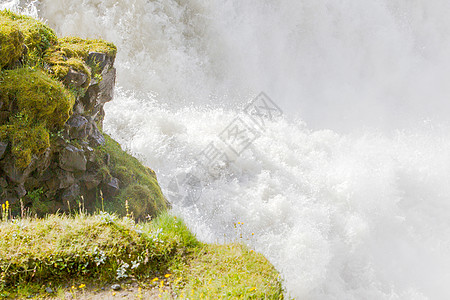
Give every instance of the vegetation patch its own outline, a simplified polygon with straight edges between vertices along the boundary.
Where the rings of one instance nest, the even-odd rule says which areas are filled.
[[[15,62],[19,60],[22,56],[24,51],[24,45],[23,47],[24,38],[23,33],[19,29],[19,27],[8,19],[0,15],[0,28],[2,28],[0,31],[0,68],[10,65]]]
[[[133,217],[139,220],[143,220],[149,217],[153,218],[159,213],[167,209],[168,203],[161,191],[155,173],[149,168],[142,165],[140,161],[122,149],[120,145],[106,134],[104,134],[106,140],[105,145],[97,148],[97,157],[105,157],[109,156],[110,160],[108,165],[104,159],[97,162],[101,171],[103,177],[110,177],[118,178],[121,183],[121,192],[107,201],[104,205],[105,210],[123,215],[127,214],[127,208],[133,212]]]
[[[27,53],[25,58],[28,65],[34,65],[39,63],[44,53],[49,47],[57,44],[57,38],[55,33],[51,28],[39,21],[31,17],[23,15],[16,14],[8,10],[2,10],[0,13],[0,17],[1,31],[4,32],[4,27],[9,28],[14,30],[18,30],[23,37],[23,39],[9,39],[8,45],[10,50],[12,47],[11,45],[14,40],[15,42],[23,41],[24,46],[17,47],[18,44],[15,44],[16,52],[15,58],[20,51],[22,47],[22,52]],[[26,51],[23,51],[24,47]]]
[[[68,73],[70,68],[88,75],[88,78],[85,84],[87,87],[92,77],[100,76],[100,69],[95,60],[89,61],[87,55],[91,52],[106,53],[110,58],[115,58],[117,50],[114,44],[101,40],[82,39],[77,37],[65,37],[58,40],[58,44],[48,49],[44,58],[45,62],[51,65],[52,72],[62,81]]]
[[[41,154],[50,146],[49,133],[61,129],[70,116],[75,100],[72,94],[66,90],[62,83],[53,79],[48,75],[42,71],[28,68],[19,68],[21,69],[5,70],[0,76],[0,100],[5,107],[14,107],[8,111],[9,115],[9,122],[0,126],[0,137],[4,140],[11,142],[12,148],[12,152],[16,158],[20,167],[26,167],[31,161],[32,156]]]
[[[92,216],[79,215],[70,217],[59,215],[53,215],[43,219],[26,218],[10,220],[3,214],[3,220],[0,224],[0,298],[23,298],[36,294],[40,297],[51,296],[45,287],[52,287],[52,291],[64,290],[74,292],[87,286],[95,286],[136,280],[143,289],[154,289],[159,296],[165,298],[198,299],[202,298],[217,299],[282,299],[283,296],[277,273],[264,257],[238,244],[225,246],[217,245],[205,245],[195,238],[180,219],[165,213],[151,222],[138,225],[128,218],[120,218],[103,212]]]

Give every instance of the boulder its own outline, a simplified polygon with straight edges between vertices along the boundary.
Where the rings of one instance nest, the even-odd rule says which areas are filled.
[[[87,190],[91,190],[99,186],[101,182],[101,180],[94,174],[86,174],[79,180],[82,182],[83,182],[86,189]]]
[[[21,184],[19,183],[24,183],[28,176],[30,172],[30,169],[28,168],[24,170],[16,165],[13,159],[9,158],[11,159],[5,159],[2,168],[5,174],[7,175],[8,179],[14,183]]]
[[[0,159],[2,159],[3,158],[7,148],[8,144],[9,143],[0,141]]]
[[[64,190],[61,196],[61,201],[62,199],[63,203],[75,201],[73,200],[77,199],[80,195],[80,191],[81,193],[80,187],[78,184],[74,184]],[[74,208],[76,207],[72,207],[72,209]]]
[[[56,173],[57,173],[57,178],[59,183],[58,185],[58,189],[64,189],[69,187],[75,183],[75,178],[73,174],[73,173],[59,169]]]
[[[82,72],[74,70],[75,69],[69,68],[69,70],[67,74],[64,78],[64,83],[68,86],[80,87],[84,85],[86,82],[88,78],[88,75]]]
[[[107,182],[104,186],[102,190],[104,191],[105,195],[109,198],[116,196],[118,193],[120,188],[119,184],[119,180],[116,178],[112,177],[109,182]]]
[[[91,126],[87,118],[83,116],[78,114],[70,116],[72,117],[66,122],[66,127],[68,131],[70,138],[75,139],[84,139],[88,137]]]
[[[83,150],[76,147],[72,145],[68,145],[60,152],[59,157],[59,167],[64,170],[73,172],[80,171],[85,171],[87,162],[85,155]]]
[[[91,133],[89,136],[89,145],[92,147],[96,147],[101,146],[105,144],[105,139],[103,135],[100,131],[95,125],[94,127],[92,127]]]

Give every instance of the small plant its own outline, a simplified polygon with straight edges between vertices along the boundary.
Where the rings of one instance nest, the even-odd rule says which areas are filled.
[[[40,201],[41,197],[42,196],[44,192],[43,193],[43,188],[39,188],[37,189],[33,190],[35,191],[28,192],[27,196],[33,203],[39,201]]]
[[[115,223],[118,219],[118,217],[117,216],[104,211],[101,211],[98,215],[97,217],[105,224],[111,224]]]
[[[9,212],[9,203],[7,200],[6,203],[2,204],[2,214],[1,212],[2,219],[3,221],[7,221]]]
[[[97,249],[99,248],[95,248],[94,252],[95,258],[94,256],[94,260],[97,266],[99,266],[103,264],[105,264],[105,262],[107,258],[104,251],[100,250]]]
[[[129,264],[124,262],[124,263],[121,264],[117,270],[117,272],[116,279],[120,279],[129,277],[130,276],[126,274],[128,268],[130,267]]]

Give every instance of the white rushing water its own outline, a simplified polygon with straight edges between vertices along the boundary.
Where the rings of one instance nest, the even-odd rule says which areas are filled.
[[[450,86],[450,2],[442,0],[244,0],[135,0],[123,1],[101,0],[50,0],[32,1],[0,0],[0,7],[24,10],[47,21],[60,34],[112,40],[119,48],[117,60],[118,77],[115,100],[106,106],[105,130],[155,170],[166,195],[171,192],[169,185],[177,175],[192,171],[195,156],[212,142],[223,147],[218,135],[237,117],[249,120],[243,109],[247,102],[264,90],[283,111],[285,116],[267,123],[264,132],[231,164],[223,164],[208,173],[196,174],[202,181],[202,195],[194,204],[172,198],[174,211],[181,215],[202,240],[213,242],[240,239],[265,255],[282,274],[287,295],[300,299],[449,299],[450,293],[450,137],[448,122]]]

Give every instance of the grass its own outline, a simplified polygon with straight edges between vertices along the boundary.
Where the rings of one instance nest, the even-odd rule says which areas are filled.
[[[120,145],[106,134],[104,134],[106,144],[95,149],[97,153],[96,157],[102,158],[109,155],[110,159],[109,164],[106,164],[105,159],[97,161],[97,167],[106,181],[113,177],[118,178],[122,184],[120,193],[108,202],[105,202],[105,210],[116,213],[120,215],[126,215],[126,208],[124,203],[128,203],[130,209],[133,213],[133,217],[138,220],[143,220],[149,217],[154,218],[159,213],[168,209],[168,203],[161,191],[154,171],[149,168],[142,165],[140,161],[122,149]]]
[[[110,283],[134,280],[145,289],[158,289],[157,293],[163,298],[171,299],[175,296],[182,299],[283,299],[283,294],[277,272],[263,256],[239,244],[221,245],[200,243],[180,218],[164,213],[151,222],[137,224],[129,218],[121,218],[105,213],[100,213],[90,216],[79,214],[75,216],[51,215],[43,219],[27,218],[8,220],[7,206],[3,205],[0,226],[0,298],[25,298],[31,295],[43,298],[50,295],[44,289],[50,286],[61,295],[66,291],[73,292]]]

